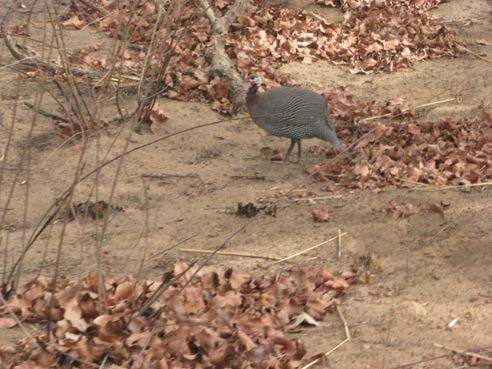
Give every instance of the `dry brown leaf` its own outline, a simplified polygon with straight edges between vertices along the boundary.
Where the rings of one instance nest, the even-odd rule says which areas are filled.
[[[74,28],[79,29],[86,25],[86,21],[80,19],[78,15],[74,15],[67,20],[61,23],[62,27],[67,28]]]
[[[329,222],[327,221],[331,220],[331,215],[323,208],[319,208],[312,210],[312,215],[313,219],[317,222]]]
[[[9,317],[0,317],[0,329],[8,329],[13,327],[17,325],[17,322],[13,319]]]
[[[480,40],[476,40],[476,43],[481,45],[492,46],[492,42],[489,41],[484,39],[478,39]]]
[[[304,312],[295,317],[293,322],[289,325],[288,329],[291,330],[296,328],[302,325],[319,326],[319,323],[310,315],[305,312]]]

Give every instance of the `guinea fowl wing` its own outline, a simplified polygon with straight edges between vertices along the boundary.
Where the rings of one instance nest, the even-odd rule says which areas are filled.
[[[307,125],[320,123],[320,117],[324,117],[327,113],[326,102],[322,96],[311,91],[297,88],[285,87],[280,87],[271,89],[260,95],[251,114],[254,120],[260,122],[265,125],[277,124],[288,125]]]

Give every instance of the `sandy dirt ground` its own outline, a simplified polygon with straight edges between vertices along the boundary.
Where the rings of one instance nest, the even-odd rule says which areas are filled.
[[[111,214],[104,240],[104,271],[119,276],[137,273],[145,250],[146,258],[141,277],[156,278],[177,259],[191,260],[198,255],[183,253],[179,248],[214,249],[233,232],[247,223],[252,222],[228,243],[227,251],[279,257],[290,255],[337,235],[339,229],[348,234],[343,238],[341,259],[336,258],[336,242],[307,254],[316,260],[293,259],[293,264],[319,263],[334,271],[369,256],[377,260],[370,283],[353,285],[343,299],[342,308],[352,333],[352,340],[333,353],[322,366],[336,368],[396,368],[404,364],[449,353],[436,347],[434,343],[466,350],[483,349],[492,354],[492,188],[479,187],[467,192],[455,190],[424,190],[413,188],[386,188],[380,193],[339,188],[335,193],[322,192],[325,183],[314,182],[299,165],[271,163],[261,152],[263,146],[285,151],[289,140],[268,136],[248,120],[231,122],[178,136],[137,152],[125,158],[113,202],[125,210]],[[458,100],[420,113],[419,120],[477,116],[479,104],[492,104],[492,65],[466,54],[458,58],[422,62],[391,74],[351,75],[347,68],[323,62],[306,65],[294,62],[281,68],[304,85],[321,92],[336,86],[346,86],[348,92],[362,98],[384,102],[401,96],[411,106],[453,97]],[[8,263],[20,253],[24,233],[28,238],[44,212],[71,183],[81,149],[79,143],[63,144],[64,139],[55,134],[52,120],[38,116],[34,132],[32,170],[29,182],[29,209],[25,224],[23,218],[27,174],[20,173],[6,217],[9,250]],[[491,5],[485,0],[454,0],[432,11],[450,21],[470,19],[470,24],[459,23],[449,26],[478,53],[492,57],[492,46],[475,44],[478,39],[492,40]],[[62,248],[61,268],[64,275],[77,279],[95,268],[95,224],[71,222],[68,226]],[[160,106],[171,118],[159,128],[157,135],[168,133],[223,118],[206,105],[160,99]],[[39,85],[25,81],[17,88],[15,72],[3,67],[0,71],[0,104],[4,123],[0,130],[0,150],[5,147],[13,113],[11,96],[21,95],[21,101],[32,102]],[[43,265],[43,275],[52,276],[61,225],[57,223],[46,231],[27,256],[23,271],[23,281],[32,278]],[[344,339],[343,325],[336,314],[328,314],[319,327],[306,329],[300,334],[311,354],[327,351]],[[428,205],[448,203],[444,213],[420,212],[408,219],[373,212],[393,201]],[[287,206],[279,206],[276,217],[239,218],[229,212],[240,202],[266,203],[276,199]],[[32,112],[20,107],[14,125],[12,164],[25,153]],[[210,262],[216,268],[234,267],[256,274],[269,272],[263,260],[218,256]],[[67,49],[105,40],[104,35],[88,32],[66,31]],[[314,204],[308,201],[296,203],[283,201],[285,193],[295,190],[312,191],[311,196],[331,196]],[[111,165],[100,174],[99,198],[108,199],[117,165]],[[320,162],[323,156],[308,148],[320,145],[320,141],[312,140],[304,143],[305,167]],[[329,223],[313,223],[311,209],[324,206],[333,217]],[[116,136],[117,127],[109,126],[100,141],[101,153],[108,149]],[[450,356],[411,368],[454,368]],[[90,180],[82,183],[75,193],[75,201],[84,201],[94,182]],[[97,142],[91,140],[85,161],[91,169],[97,161]],[[12,170],[4,173],[4,186],[0,200],[3,205],[16,172]],[[0,331],[0,345],[23,335],[19,330]],[[149,134],[132,134],[131,147],[150,141],[156,137]],[[342,19],[336,10],[310,8],[333,21]],[[111,151],[111,156],[121,152],[124,140],[117,140]],[[5,47],[0,46],[2,63],[11,60]],[[43,108],[57,110],[46,94]],[[447,326],[454,318],[458,321],[452,329]],[[131,95],[126,102],[132,104]]]

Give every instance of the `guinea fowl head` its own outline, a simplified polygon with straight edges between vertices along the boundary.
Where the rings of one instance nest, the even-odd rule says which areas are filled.
[[[249,93],[250,94],[255,94],[260,86],[261,86],[262,82],[261,78],[258,75],[254,74],[250,74],[248,77],[248,83],[250,84]]]
[[[250,74],[248,77],[248,81],[251,86],[258,86],[258,87],[262,84],[262,80],[261,79],[258,75],[254,74]]]

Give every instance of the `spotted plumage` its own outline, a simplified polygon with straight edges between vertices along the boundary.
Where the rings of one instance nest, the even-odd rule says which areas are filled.
[[[252,119],[257,125],[273,135],[291,138],[291,144],[283,160],[288,161],[292,150],[297,142],[298,148],[298,163],[301,159],[301,139],[310,138],[318,138],[330,142],[336,149],[340,145],[332,121],[330,117],[325,99],[321,95],[306,89],[291,87],[281,87],[273,88],[261,94],[256,93],[261,83],[261,78],[255,75],[250,75],[248,79],[250,86],[247,97],[247,105]]]

